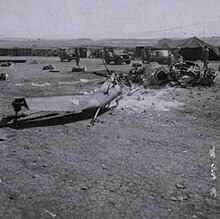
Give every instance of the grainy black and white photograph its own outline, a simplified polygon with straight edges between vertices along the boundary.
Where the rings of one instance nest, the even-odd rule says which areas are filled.
[[[220,219],[220,74],[220,0],[0,0],[0,219],[191,219]]]

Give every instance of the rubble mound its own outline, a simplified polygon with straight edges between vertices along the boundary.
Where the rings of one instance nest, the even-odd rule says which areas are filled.
[[[130,93],[132,92],[126,92],[123,96],[119,103],[119,109],[126,110],[140,113],[144,112],[148,110],[165,111],[170,111],[170,109],[175,108],[176,108],[184,104],[175,100],[171,100],[167,98],[169,92],[173,92],[174,88],[166,88],[159,90],[148,89],[140,88],[139,90],[135,89],[136,90],[131,96]]]

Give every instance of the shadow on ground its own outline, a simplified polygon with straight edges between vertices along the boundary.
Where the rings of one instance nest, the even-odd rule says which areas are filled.
[[[12,123],[4,125],[4,127],[8,127],[14,129],[24,129],[36,127],[54,126],[57,125],[63,125],[71,123],[74,123],[79,121],[93,119],[94,115],[95,115],[95,111],[86,111],[78,113],[61,115],[58,113],[52,113],[45,115],[35,117],[31,118],[22,119]],[[109,110],[110,109],[104,109],[99,112],[99,115],[101,115]]]

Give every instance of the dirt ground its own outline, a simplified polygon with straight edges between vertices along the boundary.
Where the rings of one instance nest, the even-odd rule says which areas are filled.
[[[67,219],[112,219],[201,218],[220,218],[220,177],[218,169],[220,168],[220,92],[220,79],[216,83],[213,87],[176,88],[167,86],[159,89],[147,89],[135,92],[130,98],[125,94],[119,105],[116,109],[108,111],[99,116],[94,126],[88,126],[91,118],[87,116],[81,117],[60,115],[54,119],[48,118],[22,122],[14,126],[0,128],[0,219],[48,219],[52,218]],[[81,92],[90,91],[100,86],[105,78],[91,74],[90,70],[105,69],[100,59],[81,59],[81,66],[86,66],[88,72],[82,73],[70,72],[75,63],[59,62],[58,58],[29,57],[27,62],[6,68],[0,68],[0,72],[7,72],[9,76],[9,81],[0,81],[0,117],[13,114],[11,103],[15,96],[36,97],[40,96],[71,95]],[[132,65],[109,65],[110,70],[128,71]],[[50,72],[41,70],[45,64],[53,64],[61,72]],[[220,63],[211,61],[210,65],[217,69]],[[35,58],[38,64],[32,64]]]

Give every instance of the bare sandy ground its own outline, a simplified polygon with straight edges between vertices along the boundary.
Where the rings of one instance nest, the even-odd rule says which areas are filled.
[[[215,86],[206,88],[202,87],[196,87],[188,89],[165,87],[156,90],[148,89],[136,91],[131,97],[126,95],[126,89],[118,107],[99,116],[98,121],[94,126],[89,126],[90,116],[73,115],[73,116],[58,115],[55,119],[43,118],[36,120],[22,122],[15,126],[0,128],[0,218],[8,219],[15,218],[27,219],[34,218],[40,219],[53,218],[86,218],[91,219],[120,218],[216,218],[220,218],[220,184],[219,179],[220,157],[220,126],[220,111],[219,92],[220,84],[219,79]],[[56,58],[29,57],[29,62],[22,64],[17,64],[10,68],[0,68],[0,72],[9,72],[9,81],[0,81],[0,116],[13,114],[11,103],[15,96],[38,97],[38,96],[71,95],[81,92],[88,92],[100,86],[104,78],[88,73],[72,73],[71,70],[75,63],[62,63]],[[104,69],[100,59],[82,59],[81,65],[86,66],[88,71]],[[61,71],[57,73],[40,70],[42,66],[49,63],[54,65]],[[119,66],[109,65],[110,70],[120,70],[125,72],[131,67],[126,65]],[[39,64],[28,64],[34,59],[38,60]],[[210,63],[217,69],[219,63]]]

